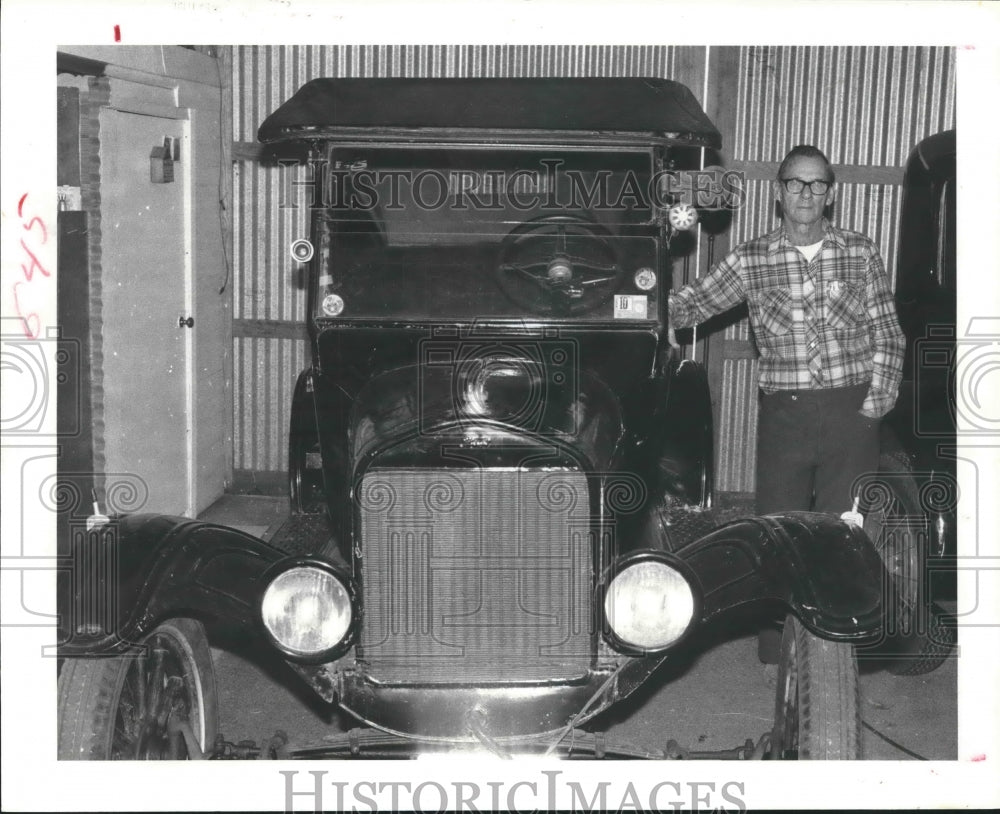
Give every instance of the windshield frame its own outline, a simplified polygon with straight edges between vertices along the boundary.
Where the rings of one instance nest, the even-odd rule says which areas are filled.
[[[317,252],[311,264],[308,303],[308,321],[323,329],[340,325],[463,324],[467,323],[505,325],[555,323],[596,327],[641,327],[645,329],[663,324],[666,296],[665,286],[669,285],[669,263],[662,209],[651,195],[648,204],[636,210],[644,212],[638,220],[625,226],[630,232],[619,237],[648,239],[652,245],[650,266],[656,277],[651,307],[644,318],[617,319],[610,315],[586,318],[576,314],[532,313],[527,310],[500,316],[371,314],[327,316],[321,310],[323,279],[329,279],[323,265],[331,250],[328,227],[322,225],[328,209],[322,205],[313,211],[312,233]],[[624,166],[632,163],[649,183],[665,165],[665,150],[662,145],[648,141],[624,145],[615,141],[588,142],[581,144],[550,141],[551,134],[530,134],[535,137],[524,141],[501,137],[508,134],[492,134],[489,138],[480,133],[480,141],[458,141],[421,138],[407,141],[372,139],[342,139],[326,141],[320,154],[328,166],[341,172],[351,164],[351,154],[392,153],[399,155],[458,151],[488,154],[515,153],[542,153],[562,157],[596,158],[603,154],[618,157]],[[518,213],[518,219],[509,221],[514,228],[524,224],[523,213]],[[622,280],[634,274],[622,272],[617,289],[620,293]]]

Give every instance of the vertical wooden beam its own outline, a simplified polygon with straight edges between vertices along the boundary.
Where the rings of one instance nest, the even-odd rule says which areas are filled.
[[[705,60],[706,46],[675,46],[674,51],[674,69],[673,74],[670,78],[687,86],[699,102],[705,107],[705,101],[703,91],[705,83]]]
[[[70,554],[74,528],[89,513],[91,490],[95,487],[92,430],[88,384],[90,377],[89,313],[79,305],[88,301],[89,293],[88,234],[88,213],[81,211],[58,211],[57,216],[58,239],[57,246],[57,269],[58,273],[57,312],[60,335],[60,350],[66,360],[58,363],[59,372],[56,388],[57,426],[61,451],[57,458],[57,466],[60,494],[75,496],[75,503],[68,502],[65,510],[55,512],[57,551],[61,557]],[[76,142],[79,138],[79,117],[71,134]],[[59,88],[60,92],[74,89]],[[63,140],[60,132],[60,148]]]
[[[223,337],[224,402],[226,406],[224,412],[224,490],[228,491],[234,481],[234,415],[232,407],[234,403],[233,336],[233,300],[236,293],[233,284],[234,273],[233,262],[235,248],[231,212],[233,204],[233,157],[232,153],[233,135],[233,46],[219,46],[217,54],[220,76],[220,95],[221,172],[222,178],[219,203],[224,257],[226,265],[226,283],[229,289],[224,293],[223,306],[225,313]]]
[[[80,163],[79,128],[80,124],[80,89],[75,87],[57,87],[57,185],[79,187],[81,174]]]
[[[707,114],[719,130],[722,137],[722,148],[717,151],[709,151],[705,158],[706,165],[722,166],[728,168],[732,165],[739,94],[739,47],[711,47],[708,56],[708,71],[707,94],[703,103]],[[706,366],[712,398],[716,445],[716,487],[723,471],[722,426],[723,405],[729,400],[735,399],[738,394],[728,392],[724,375],[725,349],[724,330],[732,319],[711,321],[699,331],[697,358]],[[732,248],[731,231],[733,212],[721,211],[706,213],[702,220],[699,275],[705,275]]]
[[[733,158],[733,148],[735,141],[739,86],[739,48],[732,46],[711,47],[709,58],[709,69],[708,96],[704,101],[706,113],[722,134],[722,147],[717,156],[717,163],[727,167],[731,165]]]

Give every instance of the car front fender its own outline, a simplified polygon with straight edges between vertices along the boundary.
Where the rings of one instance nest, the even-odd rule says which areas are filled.
[[[264,588],[260,577],[271,564],[287,555],[256,537],[231,528],[165,515],[136,515],[118,518],[76,542],[72,560],[72,586],[61,609],[60,656],[125,653],[167,617],[187,616],[227,627],[251,629],[256,625],[258,601]]]
[[[878,554],[864,531],[824,514],[798,512],[739,520],[720,527],[708,534],[672,549],[671,553],[686,562],[701,583],[703,624],[752,603],[771,600],[784,603],[810,631],[823,638],[844,641],[864,641],[878,636],[882,630],[885,587],[889,582]]]

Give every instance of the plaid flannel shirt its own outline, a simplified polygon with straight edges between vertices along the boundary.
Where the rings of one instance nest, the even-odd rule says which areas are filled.
[[[872,418],[884,416],[895,404],[902,375],[905,344],[881,258],[874,243],[864,235],[835,227],[824,220],[823,246],[810,263],[791,243],[782,228],[737,247],[705,276],[669,296],[669,317],[672,328],[689,327],[746,300],[759,354],[759,383],[765,392],[816,388],[807,365],[806,321],[814,321],[823,373],[823,389],[871,382],[862,412]],[[802,284],[805,274],[811,277],[815,289],[809,298],[803,297]]]

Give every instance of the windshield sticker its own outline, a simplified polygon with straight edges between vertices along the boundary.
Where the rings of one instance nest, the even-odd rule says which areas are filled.
[[[647,295],[616,295],[613,300],[614,304],[614,319],[647,319]]]

